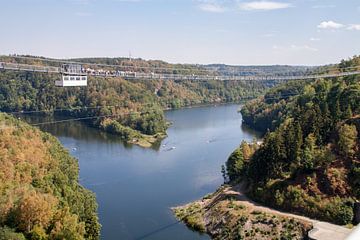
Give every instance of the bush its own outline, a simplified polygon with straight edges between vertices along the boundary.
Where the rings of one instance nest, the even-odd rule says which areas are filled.
[[[23,234],[21,233],[16,233],[14,230],[7,227],[4,227],[0,228],[0,240],[25,240],[25,238]]]
[[[244,160],[243,153],[241,148],[238,148],[231,154],[226,163],[227,172],[229,177],[230,181],[233,181],[237,179],[241,176],[242,176],[244,168]]]
[[[327,218],[331,221],[336,222],[334,223],[341,225],[351,224],[354,217],[353,208],[350,202],[345,200],[343,200],[337,197],[332,199],[325,205],[325,209],[324,210]]]

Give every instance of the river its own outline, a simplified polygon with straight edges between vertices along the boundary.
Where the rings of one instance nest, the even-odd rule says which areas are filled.
[[[99,215],[102,226],[101,239],[106,240],[147,239],[168,240],[183,239],[209,239],[208,235],[200,235],[187,229],[182,223],[177,223],[169,207],[184,204],[202,197],[208,193],[213,192],[223,181],[221,173],[221,166],[226,160],[228,156],[239,144],[243,140],[251,141],[255,137],[255,133],[241,127],[241,116],[237,111],[240,105],[222,105],[220,106],[204,107],[166,111],[166,118],[173,123],[168,130],[168,137],[163,141],[158,149],[147,149],[122,143],[117,136],[104,133],[79,122],[69,122],[44,126],[40,128],[55,135],[79,162],[80,168],[80,181],[82,185],[96,193],[99,209]]]

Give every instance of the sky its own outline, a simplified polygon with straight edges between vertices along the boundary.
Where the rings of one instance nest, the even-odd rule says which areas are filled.
[[[300,65],[319,65],[338,62],[360,53],[360,0],[354,0],[150,0],[0,0],[0,54],[24,54],[60,58],[87,57],[126,57],[130,56],[138,58],[162,60],[173,63],[196,63],[200,64],[219,63],[238,65],[268,65],[277,64]]]

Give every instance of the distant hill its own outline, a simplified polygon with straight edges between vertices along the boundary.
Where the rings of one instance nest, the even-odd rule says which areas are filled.
[[[263,132],[264,133],[268,130],[275,130],[284,119],[291,103],[297,98],[299,94],[303,93],[305,87],[310,81],[296,81],[280,85],[267,91],[265,95],[245,105],[241,111],[244,123],[255,129]],[[360,70],[360,56],[356,56],[353,58],[348,60],[344,60],[339,64],[320,67],[316,70],[327,73],[343,72],[347,72],[356,70]],[[339,78],[338,81],[348,81],[350,80],[355,82],[359,80],[359,76],[351,76],[353,77]]]
[[[257,75],[276,76],[300,76],[305,75],[310,73],[318,67],[312,66],[299,66],[279,65],[257,66],[234,66],[222,64],[211,64],[209,65],[204,65],[204,68],[215,72],[221,75],[249,76]]]
[[[108,70],[112,70],[120,67],[124,70],[130,70],[138,72],[151,72],[177,74],[216,75],[237,76],[250,76],[258,74],[262,75],[285,76],[295,76],[307,74],[320,67],[314,66],[302,66],[280,65],[248,66],[237,66],[222,64],[210,64],[206,65],[202,64],[173,64],[158,60],[146,60],[139,58],[122,58],[124,57],[112,58],[101,57],[91,58],[53,59],[49,59],[44,57],[39,57],[27,55],[17,55],[20,57],[26,57],[29,59],[23,58],[24,59],[4,56],[0,57],[0,61],[8,61],[31,64],[44,64],[45,60],[47,65],[54,66],[60,66],[56,61],[66,61],[83,63],[85,67],[90,66],[85,63],[99,65],[98,68],[102,68]]]

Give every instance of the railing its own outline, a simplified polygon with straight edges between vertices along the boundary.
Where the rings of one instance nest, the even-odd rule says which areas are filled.
[[[302,80],[322,78],[327,78],[347,76],[360,74],[360,71],[343,72],[339,73],[320,74],[314,75],[292,76],[276,76],[266,75],[244,76],[199,75],[167,74],[153,73],[149,73],[126,71],[101,72],[96,70],[88,71],[83,70],[83,71],[77,75],[83,75],[105,77],[122,77],[128,80],[140,79],[145,80],[166,80],[183,81],[187,80],[196,81],[208,81],[212,80],[221,81],[279,81]],[[57,67],[47,66],[41,66],[24,64],[10,63],[0,62],[0,69],[22,71],[41,72],[48,73],[71,74],[71,73],[62,72],[61,68]]]
[[[1,64],[0,62],[0,68],[7,70],[30,71],[33,72],[56,73],[60,73],[60,68],[56,67],[48,66],[41,66],[24,64],[12,63],[6,63],[2,62]]]

